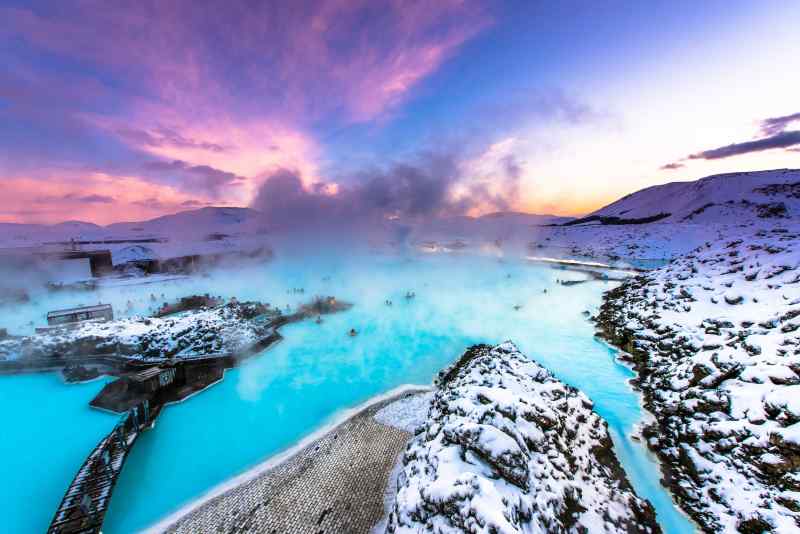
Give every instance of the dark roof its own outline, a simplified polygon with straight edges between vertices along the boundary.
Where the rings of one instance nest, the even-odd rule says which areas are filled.
[[[154,377],[159,375],[164,369],[157,367],[152,367],[134,374],[129,377],[132,380],[139,382],[143,382],[148,380]]]

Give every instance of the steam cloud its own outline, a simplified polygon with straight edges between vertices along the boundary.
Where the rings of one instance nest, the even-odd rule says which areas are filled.
[[[338,185],[336,192],[331,192],[330,184],[320,183],[306,188],[299,173],[286,169],[279,169],[267,177],[252,203],[252,207],[262,212],[268,224],[275,228],[301,228],[318,225],[355,226],[388,219],[407,221],[466,214],[476,208],[487,210],[507,210],[512,206],[518,193],[522,169],[520,162],[512,155],[502,158],[499,171],[487,177],[475,177],[451,155],[436,155],[426,154],[413,163],[399,163],[382,170],[363,171],[348,178],[348,186]]]

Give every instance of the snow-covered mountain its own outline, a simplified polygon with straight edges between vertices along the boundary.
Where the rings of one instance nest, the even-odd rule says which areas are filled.
[[[529,247],[535,256],[542,255],[595,258],[602,261],[631,260],[667,260],[689,252],[707,241],[713,241],[720,235],[732,235],[744,228],[766,228],[774,223],[796,220],[800,214],[800,170],[780,169],[776,170],[715,175],[690,182],[676,182],[647,188],[631,194],[585,217],[556,226],[537,229],[531,238]]]
[[[149,234],[166,236],[181,235],[207,235],[215,233],[236,234],[255,232],[258,228],[260,215],[258,211],[249,208],[233,207],[206,207],[195,210],[191,210],[163,216],[148,221],[115,223],[105,227],[104,232],[113,235]]]
[[[143,221],[122,222],[103,226],[81,221],[68,221],[52,225],[30,224],[0,223],[0,247],[21,246],[33,246],[55,241],[83,240],[87,241],[98,240],[146,239],[150,238],[165,239],[181,237],[201,239],[214,234],[237,235],[259,233],[260,215],[258,211],[248,208],[226,207],[205,207]]]
[[[692,182],[676,182],[650,187],[628,195],[615,202],[592,213],[587,219],[615,217],[625,221],[653,218],[663,222],[685,222],[708,223],[730,222],[737,218],[768,217],[792,217],[800,214],[800,169],[780,169],[764,171],[732,173],[709,176]]]

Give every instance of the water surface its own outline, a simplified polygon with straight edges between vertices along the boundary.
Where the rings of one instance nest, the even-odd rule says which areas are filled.
[[[342,257],[282,258],[262,268],[156,285],[106,289],[98,297],[124,312],[129,300],[134,311],[145,311],[154,304],[149,295],[155,293],[158,301],[193,292],[206,292],[293,306],[315,294],[334,295],[356,304],[349,312],[327,317],[321,325],[309,322],[284,327],[284,341],[242,367],[228,372],[223,383],[163,412],[155,430],[143,434],[130,456],[114,494],[104,530],[110,534],[133,532],[148,526],[217,485],[285,449],[332,419],[338,412],[404,383],[426,384],[470,344],[513,340],[525,353],[553,371],[561,379],[585,391],[608,422],[622,462],[639,494],[653,501],[666,532],[690,532],[692,528],[660,486],[657,466],[648,458],[644,448],[627,437],[642,415],[637,395],[625,383],[633,374],[615,361],[613,351],[593,338],[593,327],[581,312],[595,309],[608,285],[598,282],[566,287],[555,284],[558,278],[575,278],[581,275],[518,261],[461,255],[404,257],[373,255]],[[4,500],[14,532],[43,531],[72,476],[98,439],[114,425],[116,418],[88,409],[87,402],[102,386],[101,382],[77,386],[61,384],[54,375],[0,377],[3,417],[12,422],[0,447],[4,464]],[[87,300],[87,295],[64,294],[42,297],[12,321],[23,328],[46,309]],[[403,298],[407,290],[417,293],[413,301]],[[359,331],[355,339],[346,335],[351,327]],[[291,288],[304,288],[303,295],[288,292]]]

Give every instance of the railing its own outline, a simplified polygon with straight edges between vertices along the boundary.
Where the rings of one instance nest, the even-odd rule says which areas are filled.
[[[100,532],[115,484],[130,451],[141,431],[152,422],[160,410],[156,407],[152,412],[148,402],[144,402],[130,410],[115,426],[113,430],[99,442],[82,465],[65,494],[56,512],[48,530],[48,534],[94,534]]]

